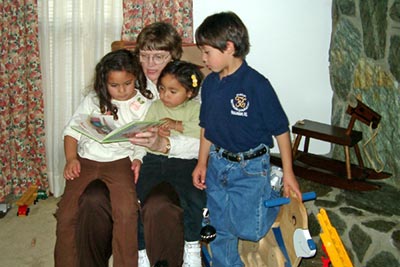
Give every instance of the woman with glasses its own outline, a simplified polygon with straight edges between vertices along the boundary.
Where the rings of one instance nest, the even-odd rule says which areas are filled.
[[[141,199],[139,184],[146,182],[146,177],[139,177],[139,183],[137,189],[138,197],[141,202],[142,209],[146,215],[141,218],[144,227],[139,227],[138,239],[139,247],[139,267],[150,267],[150,263],[155,266],[168,266],[173,267],[182,266],[183,257],[185,259],[184,266],[202,266],[200,265],[189,265],[192,258],[197,262],[200,256],[200,247],[192,248],[189,243],[184,245],[183,226],[183,213],[178,196],[174,189],[170,184],[163,182],[154,187],[145,199]],[[112,209],[110,201],[108,188],[99,179],[88,186],[80,199],[77,235],[78,259],[84,259],[84,266],[108,266],[108,262],[112,252],[112,248],[120,244],[111,244],[112,228],[111,213]],[[141,64],[147,80],[147,90],[143,95],[154,100],[159,99],[157,87],[157,81],[164,67],[171,61],[180,59],[182,52],[182,43],[181,38],[173,26],[163,22],[157,22],[145,27],[138,36],[135,50],[139,55]],[[190,159],[196,159],[198,155],[199,139],[181,136],[166,136],[155,131],[146,133],[144,137],[135,138],[134,143],[147,147],[151,150],[169,154],[168,158],[176,157]]]
[[[181,227],[183,222],[183,218],[177,218],[171,222],[170,217],[170,210],[179,209],[179,215],[183,217],[182,210],[179,204],[179,200],[174,189],[170,184],[163,182],[156,186],[152,192],[147,197],[141,189],[146,188],[146,177],[140,177],[137,185],[138,197],[141,201],[145,201],[142,205],[142,219],[144,227],[144,236],[139,226],[139,266],[149,266],[146,251],[152,264],[161,259],[167,259],[169,266],[182,266],[182,254],[179,250],[184,247],[184,266],[201,266],[200,253],[200,246],[186,242],[184,246],[176,244],[183,242],[184,239]],[[162,71],[170,61],[178,60],[182,54],[182,46],[181,39],[174,28],[169,24],[159,22],[145,27],[138,36],[135,50],[139,55],[143,70],[147,79],[147,88],[156,100],[159,98],[157,87],[157,81]],[[184,137],[183,135],[166,137],[155,134],[152,139],[147,137],[134,139],[137,144],[148,147],[152,150],[158,151],[169,154],[168,158],[176,158],[197,159],[197,155],[193,154],[199,147],[198,139]],[[144,249],[143,236],[144,237],[147,250]],[[161,204],[169,207],[161,208]],[[198,265],[190,264],[197,261]],[[175,226],[179,221],[179,228]]]

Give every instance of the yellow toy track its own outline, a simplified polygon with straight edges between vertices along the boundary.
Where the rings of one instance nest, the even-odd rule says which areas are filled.
[[[342,241],[335,228],[332,226],[325,209],[321,208],[319,213],[317,215],[322,231],[320,235],[322,242],[324,245],[329,258],[333,266],[334,267],[354,267],[348,255],[346,250],[343,245]]]

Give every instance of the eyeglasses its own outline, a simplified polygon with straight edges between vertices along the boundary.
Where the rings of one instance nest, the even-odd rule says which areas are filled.
[[[158,54],[153,54],[155,55],[141,53],[139,54],[140,62],[143,63],[147,63],[149,64],[151,60],[152,60],[155,65],[159,65],[164,63],[170,56],[170,54],[166,55]]]

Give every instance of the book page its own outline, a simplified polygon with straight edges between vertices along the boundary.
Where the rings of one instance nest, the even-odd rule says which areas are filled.
[[[163,122],[159,121],[136,121],[138,122],[133,122],[119,128],[115,130],[111,133],[106,136],[104,140],[104,141],[109,142],[113,141],[113,142],[117,141],[121,142],[122,141],[128,141],[129,138],[134,137],[137,133],[141,132],[145,132],[148,128],[160,125]]]
[[[129,141],[128,139],[133,136],[137,133],[145,131],[150,127],[158,126],[163,123],[160,121],[134,121],[118,128],[115,124],[115,121],[112,116],[108,115],[94,115],[80,114],[81,118],[79,126],[72,126],[73,129],[90,138],[98,142],[104,143],[119,142],[124,142]]]

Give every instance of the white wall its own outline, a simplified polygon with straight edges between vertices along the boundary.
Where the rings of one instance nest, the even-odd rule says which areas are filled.
[[[269,79],[276,91],[292,125],[297,121],[303,119],[310,119],[326,123],[330,123],[332,92],[329,79],[328,58],[332,22],[331,15],[332,0],[199,0],[193,0],[194,29],[196,29],[207,16],[217,12],[226,11],[232,11],[239,15],[249,30],[251,48],[247,60],[249,64]],[[313,140],[310,144],[310,150],[315,153],[327,153],[329,149],[329,144]],[[276,152],[277,148],[272,151]]]

